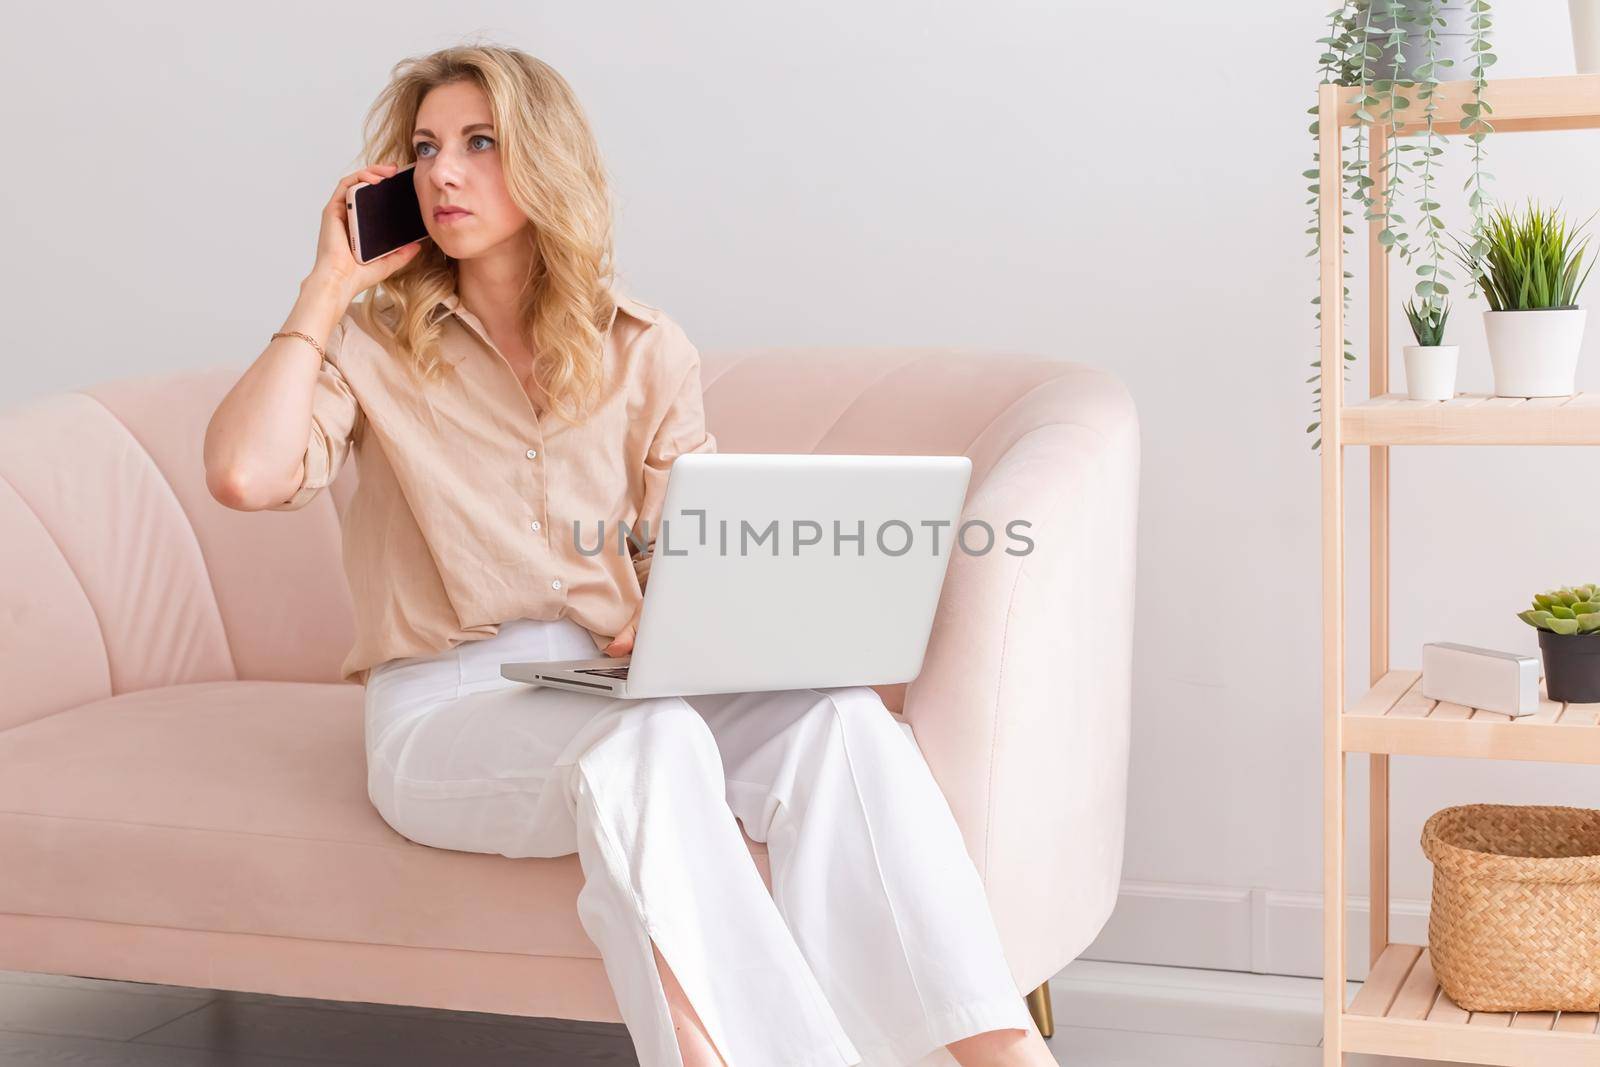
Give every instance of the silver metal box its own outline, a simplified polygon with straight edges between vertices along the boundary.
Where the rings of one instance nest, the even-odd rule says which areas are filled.
[[[1423,695],[1429,698],[1502,713],[1515,717],[1533,714],[1539,707],[1540,662],[1538,657],[1450,643],[1430,643],[1423,646],[1421,688]]]

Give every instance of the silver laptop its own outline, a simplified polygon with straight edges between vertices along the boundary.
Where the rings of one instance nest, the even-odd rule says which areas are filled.
[[[671,466],[658,530],[637,531],[639,540],[656,537],[634,648],[629,656],[548,662],[503,663],[501,675],[516,681],[626,698],[885,684],[909,681],[920,671],[951,552],[957,536],[972,464],[965,456],[912,456],[696,453],[679,456]],[[584,523],[580,543],[592,547],[597,536],[596,523]],[[603,551],[617,551],[618,532],[607,525]]]

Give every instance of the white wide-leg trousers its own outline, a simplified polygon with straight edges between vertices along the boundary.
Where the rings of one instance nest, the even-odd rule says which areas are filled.
[[[981,883],[956,823],[906,724],[893,718],[871,687],[854,687],[629,700],[519,684],[499,676],[503,661],[594,658],[593,640],[576,622],[525,620],[508,621],[495,636],[430,656],[394,660],[373,669],[367,682],[365,727],[371,801],[396,832],[423,845],[521,858],[578,854],[585,880],[577,902],[581,924],[598,949],[642,1067],[683,1067],[651,943],[653,938],[729,1067],[906,1067],[956,1063],[943,1045],[983,1031],[1031,1025],[1024,998],[1011,978]],[[770,895],[734,819],[753,840],[767,843],[771,868]]]

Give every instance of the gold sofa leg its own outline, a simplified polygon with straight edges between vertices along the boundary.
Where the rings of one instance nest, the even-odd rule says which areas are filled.
[[[1044,1038],[1052,1038],[1054,1031],[1052,1009],[1048,982],[1043,982],[1026,996],[1027,1005],[1037,1027]]]

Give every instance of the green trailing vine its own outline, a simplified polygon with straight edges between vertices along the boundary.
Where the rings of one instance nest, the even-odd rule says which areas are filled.
[[[1387,132],[1382,168],[1387,178],[1387,189],[1381,209],[1376,206],[1370,176],[1364,190],[1365,219],[1383,222],[1378,237],[1379,245],[1389,251],[1398,251],[1402,260],[1409,264],[1412,254],[1408,235],[1395,228],[1406,221],[1394,208],[1395,203],[1403,203],[1406,176],[1411,170],[1403,156],[1413,146],[1405,143],[1400,136],[1401,115],[1412,101],[1400,93],[1401,87],[1408,84],[1396,78],[1376,80],[1376,98],[1382,105],[1381,121]],[[1391,23],[1385,31],[1385,47],[1393,49],[1396,68],[1405,61],[1404,49],[1411,23],[1409,10],[1398,0],[1387,0],[1387,15]],[[1431,12],[1440,0],[1427,0]],[[1370,114],[1362,110],[1357,117],[1368,114],[1366,121],[1371,121]]]
[[[1425,129],[1419,185],[1418,209],[1424,224],[1424,241],[1427,261],[1414,267],[1419,276],[1414,293],[1423,298],[1423,313],[1426,319],[1447,302],[1449,290],[1448,283],[1455,278],[1443,265],[1443,236],[1445,227],[1438,214],[1441,206],[1436,197],[1433,176],[1433,160],[1444,152],[1435,139],[1435,121],[1439,108],[1435,95],[1439,80],[1437,73],[1440,65],[1453,65],[1453,60],[1439,58],[1438,26],[1443,22],[1437,7],[1430,6],[1425,21],[1423,40],[1423,60],[1416,70],[1418,84],[1417,99],[1422,103]]]
[[[1350,155],[1341,168],[1342,198],[1361,205],[1363,220],[1380,223],[1378,241],[1386,254],[1395,254],[1419,275],[1415,290],[1427,307],[1447,300],[1453,275],[1444,267],[1443,226],[1433,164],[1444,152],[1437,129],[1439,107],[1435,98],[1441,71],[1455,62],[1440,55],[1439,27],[1446,25],[1444,11],[1451,0],[1346,0],[1327,17],[1328,34],[1319,40],[1321,81],[1358,89],[1349,100],[1357,120],[1350,133]],[[1485,183],[1493,177],[1483,169],[1483,140],[1493,130],[1486,117],[1492,109],[1482,98],[1487,69],[1495,60],[1488,40],[1493,26],[1490,0],[1463,0],[1471,33],[1471,97],[1462,103],[1461,127],[1472,147],[1472,172],[1467,181],[1474,248],[1484,242]],[[1320,142],[1313,152],[1314,167],[1304,171],[1312,214],[1308,231],[1314,240],[1308,257],[1321,252]],[[1368,126],[1385,131],[1380,168],[1386,178],[1386,194],[1380,204],[1368,163]],[[1321,424],[1320,354],[1311,364],[1315,418],[1305,432],[1316,433]],[[1417,190],[1415,241],[1400,210],[1413,180]],[[1407,40],[1420,36],[1421,60],[1405,78]],[[1421,143],[1413,143],[1416,131],[1402,132],[1413,104],[1420,105]],[[1341,280],[1341,315],[1348,315],[1352,272],[1346,269]],[[1357,358],[1347,333],[1343,345],[1344,370]],[[1387,52],[1393,69],[1390,77],[1373,77]],[[1346,208],[1341,219],[1341,248],[1352,233]],[[1310,132],[1315,140],[1319,133],[1318,108],[1312,106]],[[1313,300],[1319,333],[1324,311],[1319,293]],[[1320,449],[1320,434],[1311,446]]]
[[[1375,57],[1364,44],[1357,50],[1353,45],[1358,36],[1365,42],[1370,21],[1370,9],[1358,13],[1350,0],[1345,0],[1341,7],[1330,12],[1328,36],[1318,41],[1325,46],[1320,58],[1321,84],[1366,84],[1369,60]],[[1306,255],[1314,257],[1321,253],[1322,205],[1320,193],[1320,107],[1314,103],[1307,111],[1312,117],[1309,129],[1313,142],[1313,166],[1302,173],[1309,180],[1308,191],[1312,215],[1307,232],[1312,236],[1313,245]],[[1347,187],[1353,184],[1361,190],[1363,179],[1370,184],[1363,162],[1364,126],[1357,126],[1355,142],[1355,160],[1344,162],[1340,181]],[[1308,427],[1306,432],[1315,432],[1320,425],[1321,394],[1320,375],[1321,355],[1311,363],[1314,372],[1306,381],[1313,386],[1315,420]],[[1352,272],[1343,270],[1341,315],[1347,314],[1350,296],[1349,283]],[[1346,221],[1350,213],[1346,207],[1341,209],[1341,241],[1353,231]],[[1343,344],[1343,359],[1347,362],[1357,359],[1347,335]],[[1320,331],[1323,312],[1320,293],[1310,301],[1317,309],[1315,316]],[[1320,446],[1320,436],[1313,444],[1313,450]]]
[[[1494,129],[1486,117],[1492,112],[1492,107],[1480,97],[1487,80],[1486,71],[1496,60],[1488,36],[1492,29],[1492,15],[1489,0],[1470,0],[1469,9],[1472,17],[1469,24],[1473,34],[1471,78],[1474,86],[1474,99],[1463,104],[1461,126],[1472,146],[1472,172],[1463,188],[1470,190],[1468,202],[1472,212],[1471,251],[1480,258],[1488,249],[1484,209],[1487,205],[1486,186],[1493,176],[1483,169],[1483,141]],[[1474,276],[1471,292],[1475,297],[1478,285]]]

